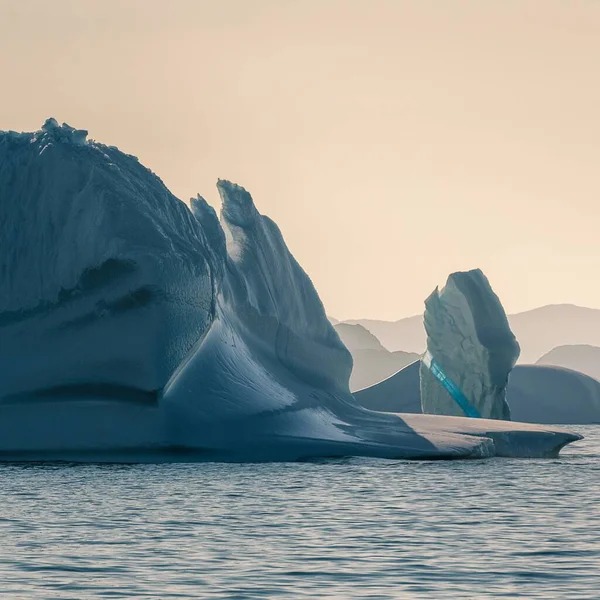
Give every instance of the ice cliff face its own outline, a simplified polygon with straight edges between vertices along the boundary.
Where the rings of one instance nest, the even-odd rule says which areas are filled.
[[[85,132],[47,121],[41,131],[31,134],[5,134],[0,137],[0,333],[0,361],[6,371],[0,384],[1,395],[5,397],[63,389],[65,393],[103,394],[105,388],[147,394],[157,393],[212,321],[215,313],[214,261],[204,231],[187,207],[170,193],[160,180],[131,156],[121,153],[118,149],[85,140]]]
[[[510,420],[510,413],[506,398],[506,389],[509,374],[519,355],[519,346],[510,329],[504,309],[484,274],[479,269],[451,274],[442,290],[435,289],[425,302],[424,322],[427,335],[427,352],[421,364],[420,371],[422,408],[424,413],[479,417],[495,419]]]
[[[329,322],[310,279],[289,252],[276,224],[259,213],[246,190],[225,180],[217,182],[222,201],[221,219],[201,197],[191,200],[191,210],[169,192],[157,176],[118,149],[87,140],[87,132],[48,120],[40,132],[0,135],[0,459],[149,460],[291,460],[320,456],[360,455],[393,458],[485,457],[497,454],[554,455],[577,435],[520,424],[465,424],[463,419],[408,417],[365,410],[349,393],[348,382],[353,360]]]

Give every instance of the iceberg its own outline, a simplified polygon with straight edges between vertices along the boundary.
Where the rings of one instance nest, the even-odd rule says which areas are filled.
[[[586,374],[566,368],[540,365],[517,365],[511,374],[507,392],[507,399],[514,420],[549,424],[563,423],[568,424],[600,424],[600,382]]]
[[[436,289],[425,301],[424,323],[427,336],[427,350],[421,362],[420,373],[421,398],[423,413],[487,418],[491,419],[510,420],[510,410],[505,398],[509,375],[518,358],[520,349],[515,337],[511,331],[503,307],[481,270],[476,270],[451,274],[442,290]]]
[[[520,422],[550,424],[600,424],[600,382],[582,373],[564,368],[539,365],[516,365],[511,373],[507,390],[507,399],[513,420]],[[422,414],[419,378],[420,361],[416,361],[400,370],[383,381],[353,393],[357,401],[366,408],[377,411]]]
[[[420,388],[420,360],[415,360],[380,382],[353,392],[355,399],[364,407],[372,410],[384,412],[407,413],[422,414]]]
[[[365,456],[384,458],[483,458],[496,455],[555,456],[564,445],[581,437],[566,430],[518,423],[377,412],[363,408],[348,390],[353,359],[329,321],[312,281],[290,253],[276,224],[258,211],[248,191],[223,179],[216,184],[223,204],[220,217],[200,195],[187,205],[172,195],[160,179],[134,157],[88,138],[87,132],[49,119],[39,131],[31,133],[0,132],[0,460],[51,460],[135,462],[216,460],[223,461],[305,460],[322,457]]]

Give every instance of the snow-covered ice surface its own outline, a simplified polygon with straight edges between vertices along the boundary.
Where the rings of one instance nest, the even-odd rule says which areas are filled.
[[[258,212],[248,192],[227,180],[217,182],[222,201],[221,220],[201,196],[191,202],[191,210],[167,190],[162,181],[132,157],[115,148],[87,140],[87,132],[49,121],[36,133],[0,132],[0,457],[5,460],[210,461],[289,460],[352,455],[392,458],[455,458],[499,455],[554,456],[564,444],[579,438],[574,433],[522,424],[421,416],[417,417],[367,411],[349,393],[348,382],[353,360],[330,323],[310,279],[289,252],[276,224]]]
[[[510,412],[506,399],[506,389],[509,374],[519,355],[519,346],[511,331],[503,307],[481,270],[477,269],[472,271],[452,273],[442,290],[435,289],[425,302],[424,322],[427,335],[427,351],[420,367],[422,409],[424,413],[461,416],[477,416],[494,419],[510,420]]]

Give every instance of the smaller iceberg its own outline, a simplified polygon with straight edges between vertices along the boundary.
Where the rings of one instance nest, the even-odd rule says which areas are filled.
[[[517,365],[511,374],[507,394],[513,420],[524,422],[531,422],[547,424],[600,424],[600,381],[574,370],[546,365]]]
[[[353,392],[355,399],[364,407],[371,410],[384,412],[422,414],[419,376],[420,364],[419,358],[383,380],[368,387]]]
[[[442,291],[436,288],[425,302],[424,324],[427,335],[427,350],[420,364],[420,378],[421,400],[423,413],[506,420],[510,420],[510,412],[506,397],[506,391],[509,375],[519,356],[520,350],[519,345],[509,326],[507,317],[498,297],[492,289],[487,278],[479,268],[471,271],[451,273]]]

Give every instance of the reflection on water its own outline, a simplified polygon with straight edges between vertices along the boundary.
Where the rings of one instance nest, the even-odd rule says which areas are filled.
[[[88,465],[0,465],[0,577],[2,594],[10,599],[67,598],[340,598],[406,599],[415,598],[529,598],[592,599],[600,596],[600,426],[574,427],[588,438],[565,449],[558,460],[491,459],[486,461],[400,462],[353,459],[296,464]]]

